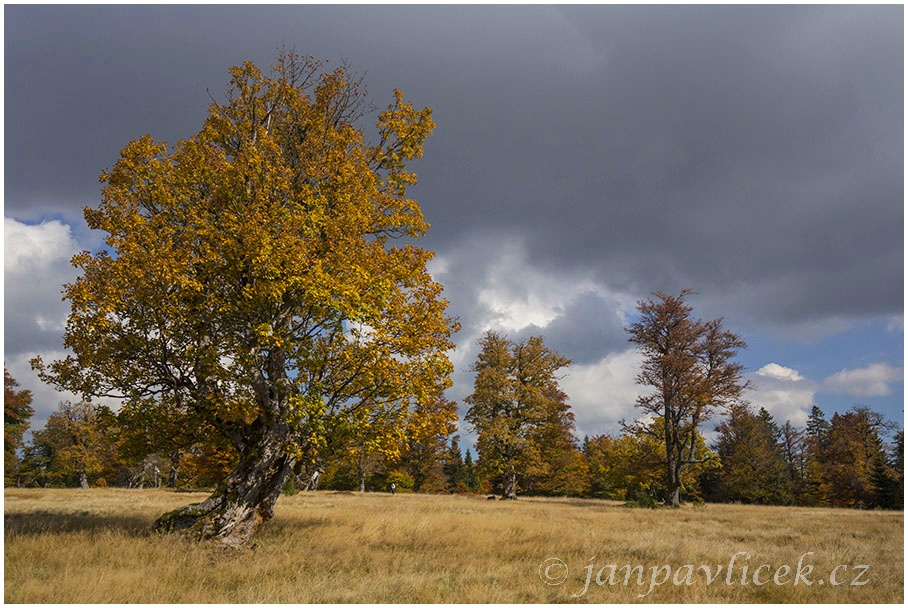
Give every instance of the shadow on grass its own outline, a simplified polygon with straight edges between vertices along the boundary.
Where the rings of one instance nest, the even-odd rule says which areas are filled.
[[[134,538],[153,536],[152,527],[154,519],[131,515],[103,515],[86,511],[72,512],[35,511],[27,513],[7,513],[4,517],[4,527],[7,538],[18,535],[31,536],[87,532],[91,534],[115,533]],[[319,517],[302,520],[293,518],[287,519],[278,517],[266,522],[263,530],[270,530],[272,534],[314,528],[330,525],[330,519]]]
[[[4,517],[5,536],[20,535],[29,536],[47,534],[88,532],[92,533],[109,532],[117,532],[133,537],[150,536],[153,521],[145,517],[125,515],[103,515],[86,511],[69,512],[36,511],[27,513],[7,513]]]
[[[518,501],[556,504],[575,507],[599,509],[624,509],[628,504],[624,501],[597,499],[561,497],[543,497],[531,496],[529,497],[518,497]]]

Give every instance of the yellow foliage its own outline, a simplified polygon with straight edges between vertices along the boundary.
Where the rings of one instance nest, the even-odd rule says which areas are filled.
[[[366,445],[392,456],[398,451],[406,426],[398,413],[447,387],[452,367],[447,355],[456,323],[445,315],[447,301],[425,268],[433,253],[394,238],[416,239],[429,229],[416,202],[407,197],[407,187],[416,182],[406,163],[422,155],[424,142],[434,127],[429,108],[418,110],[396,90],[393,101],[377,118],[378,143],[369,145],[360,125],[366,110],[360,79],[345,66],[320,74],[321,63],[290,52],[282,54],[270,77],[249,62],[232,68],[228,102],[213,102],[200,132],[170,148],[147,134],[126,145],[114,166],[100,175],[104,186],[99,206],[84,209],[88,227],[105,232],[106,250],[80,253],[72,262],[82,273],[64,292],[71,305],[64,341],[73,355],[47,365],[38,358],[34,363],[43,378],[61,388],[88,395],[116,395],[134,403],[158,395],[177,395],[210,424],[243,445],[263,427],[286,428],[284,448],[301,455],[323,448],[326,422],[351,413],[350,425],[374,429]]]

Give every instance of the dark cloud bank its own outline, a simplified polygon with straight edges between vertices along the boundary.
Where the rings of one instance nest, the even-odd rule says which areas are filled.
[[[417,167],[421,182],[415,193],[433,227],[426,244],[448,258],[447,287],[466,329],[478,328],[483,311],[475,296],[496,250],[468,252],[463,245],[480,234],[521,243],[529,265],[551,275],[583,273],[611,291],[635,295],[692,287],[703,293],[704,315],[733,315],[758,327],[790,328],[834,318],[859,319],[901,314],[903,306],[903,8],[898,6],[375,7],[8,7],[6,14],[6,215],[26,220],[60,216],[77,225],[81,206],[96,202],[98,171],[113,163],[121,146],[144,132],[174,142],[199,128],[209,97],[225,90],[227,67],[247,59],[268,66],[282,38],[302,51],[334,60],[343,56],[366,73],[371,92],[381,106],[398,86],[417,103],[433,107],[438,127]],[[601,297],[592,292],[573,297],[545,330],[559,349],[586,363],[626,346],[619,318],[601,309]]]

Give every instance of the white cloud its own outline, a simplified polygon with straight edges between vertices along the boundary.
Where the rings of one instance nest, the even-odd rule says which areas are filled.
[[[4,218],[4,259],[5,355],[60,347],[63,328],[69,307],[61,299],[63,284],[75,280],[76,272],[69,260],[80,248],[72,237],[70,226],[56,220],[30,225],[11,218]]]
[[[517,331],[531,325],[543,327],[557,317],[564,298],[566,285],[558,278],[545,274],[527,264],[523,244],[519,241],[511,241],[502,244],[493,258],[495,262],[487,267],[486,276],[477,294],[477,300],[491,313],[484,321],[484,329],[498,328],[507,331]]]
[[[609,354],[598,362],[587,365],[573,365],[567,368],[565,377],[560,382],[561,388],[568,396],[568,402],[572,407],[579,436],[604,434],[619,431],[619,420],[633,421],[640,412],[634,407],[637,397],[647,392],[647,388],[636,384],[635,380],[641,364],[641,356],[634,348],[621,352]]]
[[[76,249],[69,226],[57,220],[48,221],[35,225],[26,224],[11,218],[5,218],[4,229],[4,266],[6,274],[23,275],[34,272],[42,272],[57,265],[61,262],[67,263]]]
[[[764,408],[781,424],[788,420],[798,427],[806,422],[809,410],[815,402],[816,384],[803,376],[797,370],[774,363],[769,363],[747,377],[753,387],[746,396],[754,406]]]
[[[55,351],[35,352],[22,353],[14,355],[5,354],[4,365],[11,375],[20,385],[19,390],[26,389],[32,392],[32,406],[35,412],[30,422],[29,432],[42,428],[50,414],[57,409],[62,402],[69,401],[74,403],[82,400],[81,395],[68,391],[61,391],[50,385],[44,383],[38,378],[37,373],[31,369],[30,360],[36,356],[40,355],[46,363],[64,358],[70,353],[60,350]],[[105,405],[116,411],[121,405],[121,400],[115,398],[105,397],[90,399],[94,403]]]
[[[482,280],[478,282],[475,299],[484,309],[482,317],[476,324],[483,331],[490,329],[517,332],[530,327],[543,329],[555,320],[564,315],[567,308],[581,296],[594,294],[602,298],[607,304],[602,314],[616,314],[623,323],[627,311],[633,308],[635,300],[626,294],[611,291],[608,287],[594,280],[589,272],[548,272],[533,265],[528,258],[525,245],[521,239],[505,239],[495,243],[483,243],[488,259],[494,260],[486,266]],[[438,262],[437,268],[444,272],[448,271],[448,260],[444,259]],[[471,268],[474,272],[481,269]]]
[[[443,278],[449,271],[450,262],[448,258],[444,256],[435,254],[427,263],[427,269],[432,277],[437,281],[443,282]]]
[[[768,378],[772,378],[780,380],[799,381],[805,379],[797,371],[791,368],[785,367],[775,363],[770,363],[760,368],[756,373],[757,375]]]
[[[858,398],[880,397],[892,395],[892,384],[903,379],[903,370],[884,363],[875,363],[863,368],[855,369],[845,369],[826,378],[823,383],[823,388],[831,392],[843,394]]]
[[[565,331],[565,324],[581,324],[591,335],[590,342],[601,343],[602,351],[585,353],[588,364],[574,363],[563,371],[562,389],[568,394],[580,436],[619,431],[619,419],[633,420],[638,413],[633,404],[641,390],[634,382],[639,366],[639,356],[620,335],[620,350],[604,355],[616,347],[614,338],[603,334],[614,325],[620,328],[637,300],[632,296],[611,290],[584,272],[557,272],[534,265],[522,240],[501,235],[475,235],[440,254],[429,265],[432,276],[446,285],[446,296],[452,300],[451,314],[460,316],[464,328],[455,337],[457,347],[450,357],[454,364],[453,385],[446,396],[461,403],[461,417],[467,411],[462,399],[472,392],[474,375],[469,369],[478,354],[477,341],[486,330],[501,331],[514,340],[526,335],[542,335],[550,347],[559,349],[558,343],[576,348],[578,337]],[[462,425],[463,438],[469,442],[473,438],[466,425]],[[575,351],[567,349],[561,354],[574,359]],[[600,319],[609,314],[608,323]]]
[[[77,395],[62,393],[40,381],[29,365],[30,359],[40,354],[47,362],[63,357],[61,341],[69,306],[60,299],[63,284],[74,280],[77,272],[70,264],[71,258],[80,248],[72,236],[70,226],[57,220],[31,225],[9,218],[4,219],[4,365],[23,388],[32,391],[35,413],[31,425],[32,429],[41,427],[51,412],[64,400],[78,400]]]

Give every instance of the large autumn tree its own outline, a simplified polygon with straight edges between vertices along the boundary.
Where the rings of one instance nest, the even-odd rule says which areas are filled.
[[[539,440],[552,435],[562,438],[573,430],[573,419],[565,402],[567,397],[559,388],[557,372],[571,361],[546,347],[541,336],[515,342],[496,332],[490,330],[480,340],[480,352],[471,369],[476,373],[473,393],[465,399],[470,406],[465,418],[476,432],[480,467],[490,479],[501,480],[503,499],[515,499],[518,491],[518,477],[538,476],[548,470],[547,462],[554,456],[562,454]],[[557,425],[558,429],[548,429],[548,425]]]
[[[686,468],[703,462],[696,449],[699,427],[718,409],[736,403],[746,386],[742,373],[742,366],[734,361],[737,351],[745,346],[745,342],[736,334],[723,328],[723,319],[704,321],[693,317],[693,309],[685,301],[691,291],[685,290],[676,295],[657,292],[649,299],[638,302],[639,319],[628,328],[629,341],[637,346],[644,359],[636,383],[652,388],[651,392],[638,398],[636,405],[644,412],[644,418],[661,418],[665,448],[666,503],[677,506],[680,502],[683,485],[682,475]],[[638,424],[634,431],[646,430],[646,425]]]
[[[146,135],[126,145],[115,165],[100,177],[105,184],[99,206],[84,210],[88,227],[106,232],[106,249],[78,254],[73,261],[82,275],[63,292],[71,304],[64,344],[74,354],[56,362],[33,361],[45,381],[83,395],[117,397],[136,408],[184,407],[233,443],[241,457],[236,467],[207,500],[166,513],[155,525],[158,531],[179,531],[231,545],[243,545],[273,513],[272,507],[300,456],[310,457],[324,442],[324,421],[341,418],[355,424],[370,424],[430,402],[449,384],[451,336],[456,324],[446,316],[442,288],[425,269],[433,254],[412,244],[428,227],[417,203],[406,195],[416,178],[406,165],[423,153],[423,143],[434,127],[430,110],[413,107],[398,90],[368,136],[363,122],[371,111],[361,78],[344,65],[329,71],[322,62],[283,51],[270,75],[248,62],[232,69],[226,101],[213,101],[200,132],[172,148]]]

